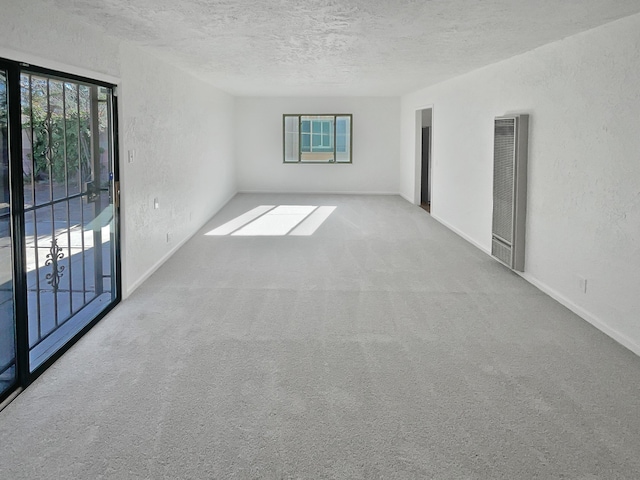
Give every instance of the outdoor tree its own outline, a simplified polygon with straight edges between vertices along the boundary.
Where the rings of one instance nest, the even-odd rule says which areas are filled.
[[[31,144],[31,172],[24,171],[26,181],[33,179],[37,181],[51,178],[56,182],[65,182],[86,181],[91,172],[90,163],[91,159],[90,96],[89,88],[74,84],[52,81],[24,75],[21,78],[22,100],[22,128]]]

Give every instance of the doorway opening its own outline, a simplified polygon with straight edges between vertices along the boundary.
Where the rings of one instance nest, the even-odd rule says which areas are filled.
[[[420,126],[420,137],[419,142],[420,150],[419,154],[420,188],[420,206],[429,213],[431,212],[431,155],[432,121],[433,117],[432,112],[432,108],[425,108],[419,111],[418,119]]]

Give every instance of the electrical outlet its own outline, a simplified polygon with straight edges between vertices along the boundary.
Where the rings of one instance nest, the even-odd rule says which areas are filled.
[[[578,277],[578,288],[581,293],[587,293],[587,283],[588,283],[586,278],[579,276]]]
[[[154,198],[153,205],[154,209],[159,209],[159,200],[156,196],[156,198]]]
[[[128,150],[128,163],[133,163],[135,158],[135,150]]]

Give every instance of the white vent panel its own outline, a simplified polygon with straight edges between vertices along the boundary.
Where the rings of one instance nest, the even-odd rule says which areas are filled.
[[[499,241],[494,238],[492,241],[492,250],[491,252],[492,256],[496,258],[509,267],[512,263],[511,255],[512,251],[511,247]]]
[[[513,212],[514,190],[514,157],[515,135],[515,119],[506,119],[504,120],[496,120],[494,136],[494,180],[493,233],[510,244],[513,237]]]
[[[524,271],[524,250],[526,207],[526,179],[528,140],[528,115],[515,115],[496,118],[494,124],[494,157],[493,190],[492,247],[492,255],[511,268],[520,271]]]

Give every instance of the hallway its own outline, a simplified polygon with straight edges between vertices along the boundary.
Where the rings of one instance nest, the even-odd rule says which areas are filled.
[[[396,196],[239,194],[148,280],[96,326],[0,414],[0,478],[23,479],[67,478],[374,479],[411,479],[640,478],[640,359],[445,227],[421,209]],[[253,235],[233,235],[247,223],[238,222],[227,234],[205,235],[262,205],[326,207],[327,217],[300,235],[288,235],[303,222],[272,236],[273,230],[253,231]],[[260,225],[282,225],[281,218]]]

